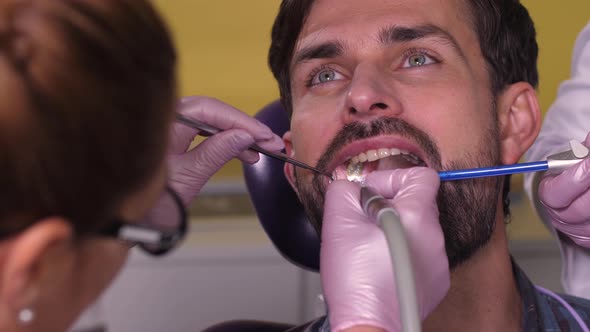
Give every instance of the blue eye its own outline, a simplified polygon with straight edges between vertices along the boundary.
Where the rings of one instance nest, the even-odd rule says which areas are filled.
[[[425,53],[414,53],[407,56],[403,68],[407,68],[418,67],[430,64],[436,63],[436,61]]]
[[[318,74],[318,80],[320,83],[324,83],[329,81],[333,81],[336,77],[336,73],[335,72],[331,70],[326,70],[328,71],[324,71]]]
[[[314,74],[311,75],[313,75],[308,85],[314,85],[326,83],[333,81],[340,80],[343,78],[342,74],[334,70],[327,68],[325,68]]]

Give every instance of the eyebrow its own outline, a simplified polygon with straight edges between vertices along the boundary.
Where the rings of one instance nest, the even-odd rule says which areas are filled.
[[[465,59],[465,56],[454,37],[444,30],[434,25],[428,24],[412,27],[407,27],[394,25],[380,30],[378,37],[379,42],[384,45],[390,45],[398,43],[408,42],[426,38],[430,38],[434,37],[440,39],[446,44],[450,45],[459,55],[461,58]],[[344,47],[342,42],[337,40],[331,40],[315,45],[308,46],[303,48],[294,55],[293,68],[297,67],[302,62],[317,59],[328,59],[340,56],[344,53]]]
[[[299,63],[315,59],[336,58],[344,53],[344,48],[341,42],[337,41],[329,41],[327,42],[316,45],[309,46],[304,48],[297,53],[295,57],[294,66],[297,66]]]
[[[379,34],[379,41],[385,45],[390,45],[398,43],[413,41],[426,38],[433,37],[440,39],[444,42],[452,47],[461,57],[465,59],[465,55],[454,37],[444,30],[434,25],[426,24],[428,25],[423,25],[412,27],[397,26],[395,25],[382,29]]]

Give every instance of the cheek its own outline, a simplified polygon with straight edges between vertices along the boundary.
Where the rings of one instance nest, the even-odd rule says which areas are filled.
[[[410,122],[428,134],[440,150],[443,164],[452,159],[460,158],[468,153],[476,153],[481,150],[482,140],[487,131],[493,124],[492,111],[493,113],[491,97],[478,96],[476,89],[459,88],[449,90],[431,91],[427,99],[422,95],[416,95],[413,99],[413,106],[409,108],[417,111],[407,114]]]
[[[323,105],[318,103],[314,104],[310,104],[309,106],[300,104],[295,109],[291,123],[292,142],[294,153],[294,158],[310,164],[315,165],[333,138],[343,126],[338,117],[339,113],[335,111],[337,106],[324,103]]]
[[[112,241],[112,243],[108,243],[108,248],[103,249],[103,257],[100,258],[104,267],[105,272],[103,276],[103,282],[108,285],[112,280],[120,271],[124,265],[128,256],[130,248],[127,244],[121,243],[117,241]]]
[[[110,284],[123,266],[128,253],[128,247],[116,241],[109,239],[86,239],[73,249],[77,251],[76,256],[74,272],[70,276],[66,285],[61,286],[53,285],[56,293],[53,297],[53,300],[57,297],[66,299],[65,302],[68,303],[69,313],[77,315],[90,305],[95,302]],[[61,312],[66,313],[65,309]]]
[[[129,253],[129,246],[115,240],[107,239],[99,239],[88,245],[86,252],[85,272],[83,276],[85,279],[83,283],[87,284],[88,289],[94,289],[93,294],[88,294],[92,297],[96,297],[103,292],[121,270]],[[95,301],[91,297],[90,301]]]

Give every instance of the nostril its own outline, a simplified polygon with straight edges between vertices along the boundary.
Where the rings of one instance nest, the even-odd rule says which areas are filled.
[[[381,110],[387,109],[387,105],[384,103],[376,103],[374,104],[373,104],[372,108],[376,108],[383,109]]]
[[[388,109],[388,108],[387,104],[383,103],[375,103],[370,106],[369,111],[371,111],[377,109],[384,110]],[[356,114],[360,113],[358,109],[354,107],[350,107],[349,110],[350,114]]]

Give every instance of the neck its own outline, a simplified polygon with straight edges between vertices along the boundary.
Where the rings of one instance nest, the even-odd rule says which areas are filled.
[[[508,248],[503,216],[496,217],[496,227],[488,244],[482,248],[470,259],[454,269],[451,273],[451,286],[448,293],[441,303],[426,319],[423,323],[423,331],[522,331],[522,306],[520,297],[513,274]]]

